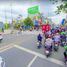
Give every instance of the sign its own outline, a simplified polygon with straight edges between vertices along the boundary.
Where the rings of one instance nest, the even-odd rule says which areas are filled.
[[[28,13],[30,14],[34,14],[39,13],[39,7],[37,6],[33,6],[35,7],[28,8]]]
[[[49,24],[46,24],[42,25],[42,31],[43,33],[49,31],[50,29],[50,25]]]

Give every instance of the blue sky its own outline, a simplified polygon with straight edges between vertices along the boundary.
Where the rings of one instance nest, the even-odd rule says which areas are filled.
[[[12,17],[15,18],[17,18],[20,13],[23,17],[23,18],[27,17],[28,13],[27,14],[27,9],[33,6],[39,6],[39,10],[42,14],[43,13],[44,16],[50,16],[51,17],[55,15],[54,11],[56,10],[56,6],[59,5],[59,2],[55,4],[54,4],[48,0],[10,0],[12,1],[8,0],[4,0],[0,1],[0,20],[6,21],[5,20],[5,15],[7,19],[7,20],[11,20]],[[11,8],[12,10],[12,15],[11,14]]]

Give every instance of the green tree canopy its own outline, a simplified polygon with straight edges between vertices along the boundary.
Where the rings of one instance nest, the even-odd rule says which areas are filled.
[[[24,21],[24,25],[29,26],[33,26],[33,20],[32,22],[31,18],[27,17]]]
[[[21,25],[20,23],[15,23],[14,26],[15,29],[19,29]]]
[[[63,3],[61,5],[57,6],[57,10],[56,13],[58,14],[62,12],[65,13],[67,13],[67,1],[63,1]]]
[[[6,30],[7,29],[9,28],[9,25],[7,21],[4,25]]]

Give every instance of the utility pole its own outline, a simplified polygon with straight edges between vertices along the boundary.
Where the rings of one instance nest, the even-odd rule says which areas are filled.
[[[5,23],[7,18],[6,13],[6,6],[5,8]]]
[[[13,21],[12,10],[12,0],[10,4],[11,12],[11,33],[13,33],[14,28]]]

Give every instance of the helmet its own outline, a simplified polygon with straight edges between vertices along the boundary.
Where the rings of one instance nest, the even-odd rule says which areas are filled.
[[[51,35],[48,35],[48,38],[51,38]]]
[[[56,35],[59,35],[59,33],[56,33]]]
[[[66,33],[65,32],[61,32],[61,35],[65,35]]]

